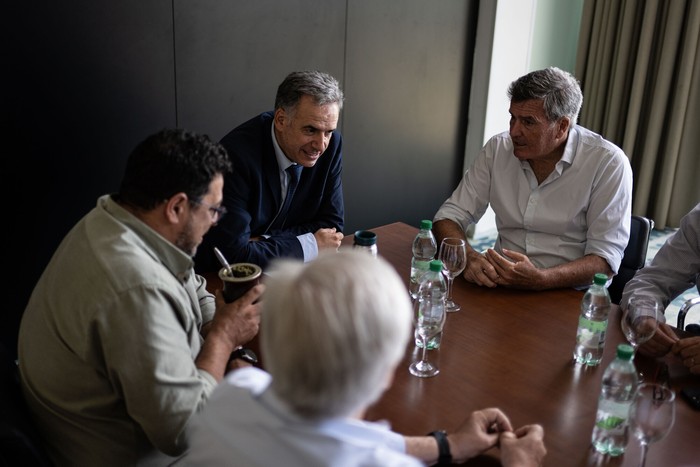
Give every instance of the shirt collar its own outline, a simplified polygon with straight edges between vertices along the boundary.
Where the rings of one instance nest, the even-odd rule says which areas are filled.
[[[573,161],[576,155],[576,149],[578,145],[579,137],[578,125],[573,125],[569,132],[564,152],[561,158],[557,163],[557,167],[561,167],[565,163],[569,166],[573,164]]]
[[[277,141],[274,129],[274,118],[271,127],[271,131],[272,141],[275,153],[276,158],[280,172],[284,173],[287,168],[291,166],[296,164],[288,159],[282,150]]]
[[[132,230],[137,237],[143,242],[143,247],[155,260],[160,262],[180,280],[184,282],[191,273],[194,263],[192,257],[188,255],[141,220],[125,209],[112,199],[111,195],[104,195],[98,199],[98,206],[105,210],[107,213]]]

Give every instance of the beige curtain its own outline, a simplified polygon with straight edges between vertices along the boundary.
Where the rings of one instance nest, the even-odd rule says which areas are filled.
[[[622,148],[630,159],[634,175],[633,213],[652,218],[657,228],[677,227],[681,217],[700,201],[700,0],[585,0],[577,54],[576,75],[582,83],[584,98],[579,124],[599,133]]]

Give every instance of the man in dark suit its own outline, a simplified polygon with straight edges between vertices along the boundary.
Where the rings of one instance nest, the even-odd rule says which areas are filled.
[[[271,259],[278,257],[292,257],[309,261],[315,259],[321,249],[338,249],[343,236],[344,208],[341,179],[342,165],[342,138],[336,128],[344,97],[337,81],[330,75],[315,70],[290,73],[278,87],[274,112],[265,112],[238,126],[221,140],[235,168],[225,181],[223,205],[230,214],[218,222],[205,237],[195,258],[195,267],[199,273],[217,270],[221,267],[213,253],[213,247],[219,248],[229,262],[252,262],[264,268]]]

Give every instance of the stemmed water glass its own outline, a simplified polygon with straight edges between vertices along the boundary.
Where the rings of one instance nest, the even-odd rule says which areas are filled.
[[[673,426],[675,418],[675,393],[665,385],[654,383],[643,383],[637,389],[630,409],[629,418],[630,427],[635,437],[641,442],[641,458],[639,467],[644,467],[648,450],[648,445],[665,437]]]
[[[446,302],[446,311],[451,312],[459,311],[462,308],[452,300],[452,286],[454,278],[458,276],[466,267],[467,263],[466,248],[466,244],[465,240],[459,238],[449,237],[442,240],[439,251],[438,257],[443,263],[443,273],[446,277],[448,286]]]
[[[422,344],[421,355],[421,359],[410,364],[409,369],[410,373],[419,377],[429,377],[437,375],[439,371],[438,367],[434,364],[428,361],[426,353],[428,346],[428,341],[433,337],[442,331],[446,318],[445,308],[438,306],[432,306],[429,300],[425,300],[417,299],[414,304],[414,323],[416,332]]]
[[[629,301],[621,319],[621,328],[626,338],[635,351],[642,344],[652,338],[657,329],[660,310],[660,306],[657,300],[652,297],[640,296],[632,296]]]

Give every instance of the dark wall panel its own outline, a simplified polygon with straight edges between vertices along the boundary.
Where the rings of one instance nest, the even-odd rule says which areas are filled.
[[[277,87],[290,71],[316,69],[330,73],[343,84],[345,35],[345,0],[296,0],[292,1],[258,0],[251,2],[230,2],[218,0],[199,1],[175,0],[175,43],[177,62],[178,115],[181,126],[206,133],[218,140],[237,125],[262,112],[273,109]]]
[[[139,140],[160,128],[175,125],[172,31],[172,16],[169,2],[91,0],[67,2],[44,1],[10,2],[3,10],[7,24],[3,32],[8,35],[9,65],[7,69],[12,71],[3,87],[3,118],[9,122],[4,129],[14,142],[12,154],[8,154],[5,182],[22,183],[21,195],[12,197],[9,209],[11,237],[18,262],[12,265],[16,280],[11,283],[10,304],[3,314],[2,332],[12,348],[20,315],[38,277],[67,230],[94,205],[98,196],[117,189],[128,153]]]
[[[396,221],[402,221],[417,226],[421,219],[431,218],[439,206],[454,188],[462,169],[469,81],[476,13],[475,3],[462,0],[442,0],[438,2],[426,2],[421,0],[389,1],[366,1],[351,1],[348,16],[346,72],[346,90],[352,98],[344,112],[345,150],[344,183],[346,188],[348,232]]]
[[[64,2],[40,0],[29,2],[12,2],[4,7],[2,18],[8,72],[2,76],[2,127],[10,148],[4,162],[6,211],[15,260],[11,260],[13,278],[6,288],[11,303],[3,314],[2,337],[13,351],[19,317],[41,272],[68,229],[94,205],[98,195],[116,191],[129,152],[144,137],[164,127],[178,126],[208,134],[216,141],[235,126],[258,113],[273,108],[276,87],[291,70],[322,69],[338,77],[347,97],[339,123],[345,139],[344,185],[347,211],[346,232],[400,220],[413,224],[431,215],[453,188],[461,172],[467,100],[477,1],[449,0],[428,3],[423,0],[258,0],[251,2],[220,0],[185,1],[99,0]],[[23,187],[10,193],[8,184],[19,181]]]
[[[313,0],[286,2],[270,0],[254,2],[189,2],[181,0],[175,2],[178,108],[180,125],[208,133],[217,140],[236,125],[264,110],[272,108],[276,87],[289,71],[310,68],[328,71],[340,80],[347,97],[340,121],[345,147],[344,189],[346,200],[346,234],[362,228],[399,220],[415,224],[421,218],[430,217],[453,188],[461,174],[466,123],[466,112],[477,3],[453,0],[439,2],[376,0]]]

